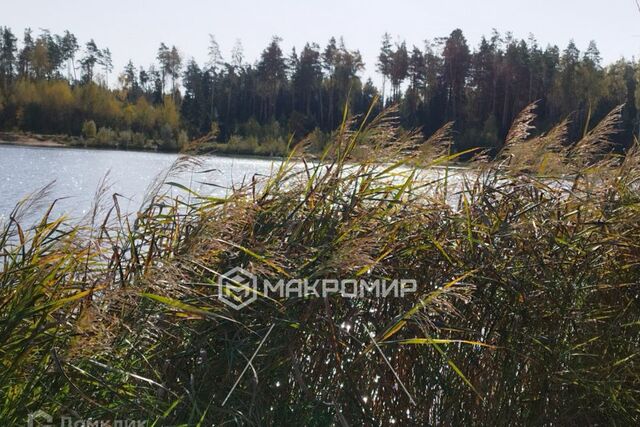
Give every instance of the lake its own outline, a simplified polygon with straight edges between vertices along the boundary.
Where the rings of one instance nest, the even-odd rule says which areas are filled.
[[[123,196],[119,200],[121,208],[128,213],[137,211],[149,186],[159,174],[168,169],[180,155],[174,154],[142,152],[30,147],[7,145],[0,145],[0,223],[7,219],[15,205],[26,196],[54,181],[52,189],[46,198],[40,201],[39,213],[56,199],[60,199],[56,205],[55,214],[66,214],[73,218],[80,218],[90,210],[95,193],[104,177],[108,174],[109,194],[117,193]],[[198,182],[205,182],[228,188],[232,185],[249,180],[255,175],[269,175],[277,160],[232,157],[204,156],[199,158],[203,163],[190,173],[184,173],[177,181],[200,189],[207,194],[225,195],[224,188],[199,185]],[[196,172],[210,170],[207,174]]]

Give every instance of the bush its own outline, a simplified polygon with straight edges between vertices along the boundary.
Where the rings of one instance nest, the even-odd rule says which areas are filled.
[[[187,133],[183,130],[179,130],[177,140],[178,150],[180,150],[188,144],[189,140]]]
[[[133,132],[129,130],[122,130],[117,133],[117,139],[119,143],[120,144],[124,146],[125,148],[128,147],[132,140],[133,134]]]
[[[253,136],[246,137],[242,137],[234,134],[226,144],[216,144],[218,151],[230,154],[248,154],[246,155],[256,154],[259,146],[257,137]]]
[[[88,120],[83,123],[82,128],[82,134],[84,138],[88,139],[92,139],[96,137],[97,132],[97,128],[95,122],[92,120]]]
[[[255,154],[266,156],[285,156],[287,152],[287,143],[281,138],[271,138],[261,143],[258,147]]]
[[[134,134],[133,132],[132,139],[131,148],[140,149],[144,148],[145,144],[145,136],[144,134],[139,132],[135,132]]]
[[[252,117],[246,122],[241,125],[239,134],[246,137],[249,136],[253,136],[257,137],[261,135],[261,126],[256,119]]]
[[[176,141],[172,127],[167,123],[166,123],[160,127],[160,138],[161,142],[160,146],[161,150],[166,151],[178,151],[178,145]]]
[[[110,128],[106,127],[101,127],[98,132],[96,136],[96,141],[99,146],[103,146],[116,147],[118,146],[118,142],[116,137],[116,133]]]
[[[306,142],[308,142],[308,150],[312,153],[321,153],[329,142],[330,140],[329,135],[323,132],[318,128],[315,128],[306,138]]]

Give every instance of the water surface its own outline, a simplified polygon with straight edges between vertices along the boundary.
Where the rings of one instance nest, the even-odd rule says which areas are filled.
[[[79,218],[86,214],[91,208],[95,193],[104,177],[108,174],[109,194],[118,193],[121,207],[128,212],[137,212],[149,186],[157,176],[167,170],[178,158],[178,154],[101,150],[27,147],[7,145],[0,145],[0,222],[6,220],[16,204],[26,196],[53,182],[53,186],[47,197],[40,201],[40,211],[57,199],[55,214],[66,214],[73,218]],[[193,170],[182,174],[177,181],[199,188],[208,194],[224,194],[229,187],[251,179],[255,175],[268,175],[277,161],[263,159],[208,156],[198,158],[203,163]],[[217,186],[202,185],[197,182],[206,182]],[[205,170],[211,170],[206,173],[197,173]]]

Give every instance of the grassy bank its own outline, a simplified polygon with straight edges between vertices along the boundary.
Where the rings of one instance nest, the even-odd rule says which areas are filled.
[[[6,132],[0,132],[0,144],[5,144],[40,147],[50,147],[54,148],[67,146],[70,142],[72,138],[61,135],[45,135],[28,133]]]
[[[164,142],[146,138],[141,134],[128,131],[122,131],[118,132],[108,129],[101,129],[95,136],[89,137],[72,136],[61,134],[56,134],[52,135],[20,132],[0,132],[0,144],[5,144],[36,147],[63,148],[84,148],[149,151],[158,151],[175,152],[178,150],[177,141],[172,141]]]
[[[225,199],[188,194],[170,199],[165,195],[174,174],[193,165],[193,160],[182,159],[158,182],[137,218],[124,218],[105,192],[98,190],[95,211],[81,226],[46,217],[32,229],[21,228],[20,213],[30,210],[30,200],[19,206],[0,236],[0,424],[24,424],[28,413],[41,409],[57,417],[149,420],[149,425],[416,425],[632,424],[640,421],[640,225],[639,201],[640,155],[636,146],[623,157],[606,154],[620,113],[617,109],[579,142],[567,144],[565,122],[544,136],[529,136],[533,110],[527,108],[515,122],[499,157],[489,162],[479,152],[472,166],[476,170],[453,186],[447,174],[435,182],[417,178],[419,170],[450,161],[448,127],[423,143],[413,134],[401,132],[389,117],[381,116],[362,129],[357,122],[345,122],[316,166],[286,162],[269,180],[233,190]],[[236,312],[218,299],[219,275],[238,265],[262,278],[414,278],[419,290],[403,298],[270,298],[264,297]],[[306,148],[302,142],[293,153],[300,156]]]
[[[0,132],[0,144],[5,144],[38,147],[61,148],[67,147],[76,148],[92,148],[99,149],[145,151],[178,152],[186,152],[190,154],[208,154],[233,155],[259,157],[287,157],[290,151],[290,142],[280,137],[267,139],[248,136],[233,135],[228,142],[217,142],[206,137],[190,142],[184,133],[180,134],[178,139],[174,140],[170,139],[162,140],[147,138],[142,134],[129,131],[116,131],[109,129],[100,129],[93,137],[84,137],[64,135],[51,135],[17,132]],[[317,155],[329,137],[318,132],[310,135],[313,140],[313,154]]]

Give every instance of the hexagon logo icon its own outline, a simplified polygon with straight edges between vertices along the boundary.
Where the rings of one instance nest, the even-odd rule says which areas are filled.
[[[256,276],[240,267],[236,267],[219,276],[219,290],[218,297],[222,302],[236,310],[242,309],[257,299],[257,278]]]
[[[53,423],[53,417],[49,414],[42,410],[38,410],[28,415],[27,426],[30,427],[36,427],[38,426],[43,427],[52,427]]]

